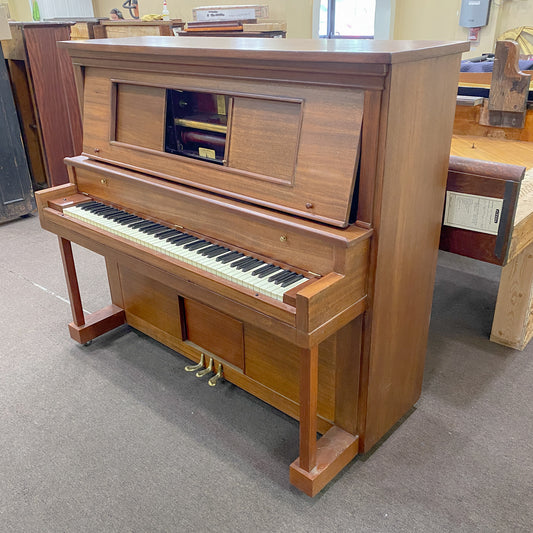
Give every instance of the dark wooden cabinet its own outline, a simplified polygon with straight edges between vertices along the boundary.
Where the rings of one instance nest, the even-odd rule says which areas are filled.
[[[0,123],[3,127],[0,127],[0,223],[26,214],[35,209],[35,202],[24,149],[21,139],[20,130],[6,67],[1,48],[0,51]]]
[[[52,22],[36,23],[17,22],[9,24],[13,39],[1,43],[7,63],[33,183],[36,188],[59,185],[68,182],[68,176],[63,161],[64,157],[75,155],[80,152],[82,135],[81,118],[74,79],[73,68],[66,51],[57,47],[57,42],[70,39],[70,22]]]

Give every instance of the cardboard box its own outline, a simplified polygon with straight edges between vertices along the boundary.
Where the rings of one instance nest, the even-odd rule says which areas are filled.
[[[259,19],[268,17],[268,5],[229,5],[227,6],[208,6],[193,8],[193,20],[195,21],[238,20],[248,20]]]

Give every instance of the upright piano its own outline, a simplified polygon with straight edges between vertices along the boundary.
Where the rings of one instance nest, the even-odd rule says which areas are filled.
[[[83,154],[66,160],[71,182],[38,193],[41,227],[58,235],[72,308],[71,337],[83,344],[125,322],[194,361],[190,369],[214,386],[222,377],[300,421],[299,457],[290,465],[290,482],[312,497],[358,454],[369,451],[416,403],[421,389],[461,53],[469,47],[467,43],[144,37],[61,43],[72,56],[83,115]],[[72,241],[105,257],[112,302],[104,309],[84,315],[71,248]]]

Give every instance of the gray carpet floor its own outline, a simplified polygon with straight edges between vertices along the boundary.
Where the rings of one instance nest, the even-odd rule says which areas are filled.
[[[528,532],[533,530],[533,345],[520,353],[488,341],[500,269],[443,253],[439,260],[423,393],[414,411],[371,453],[355,460],[319,495],[312,500],[289,485],[288,466],[298,454],[298,423],[225,381],[214,388],[182,371],[188,360],[125,325],[84,348],[70,339],[66,325],[71,319],[56,237],[41,230],[35,216],[0,225],[0,532],[305,532]],[[85,309],[92,312],[109,303],[103,258],[76,247],[75,252]]]

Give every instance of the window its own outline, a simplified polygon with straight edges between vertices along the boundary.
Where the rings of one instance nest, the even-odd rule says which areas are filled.
[[[322,38],[374,38],[374,30],[375,8],[376,0],[320,0],[319,36]]]
[[[38,0],[39,11],[41,20],[56,18],[76,17],[80,18],[87,17],[94,17],[93,5],[91,0]],[[30,7],[34,1],[30,0]]]

